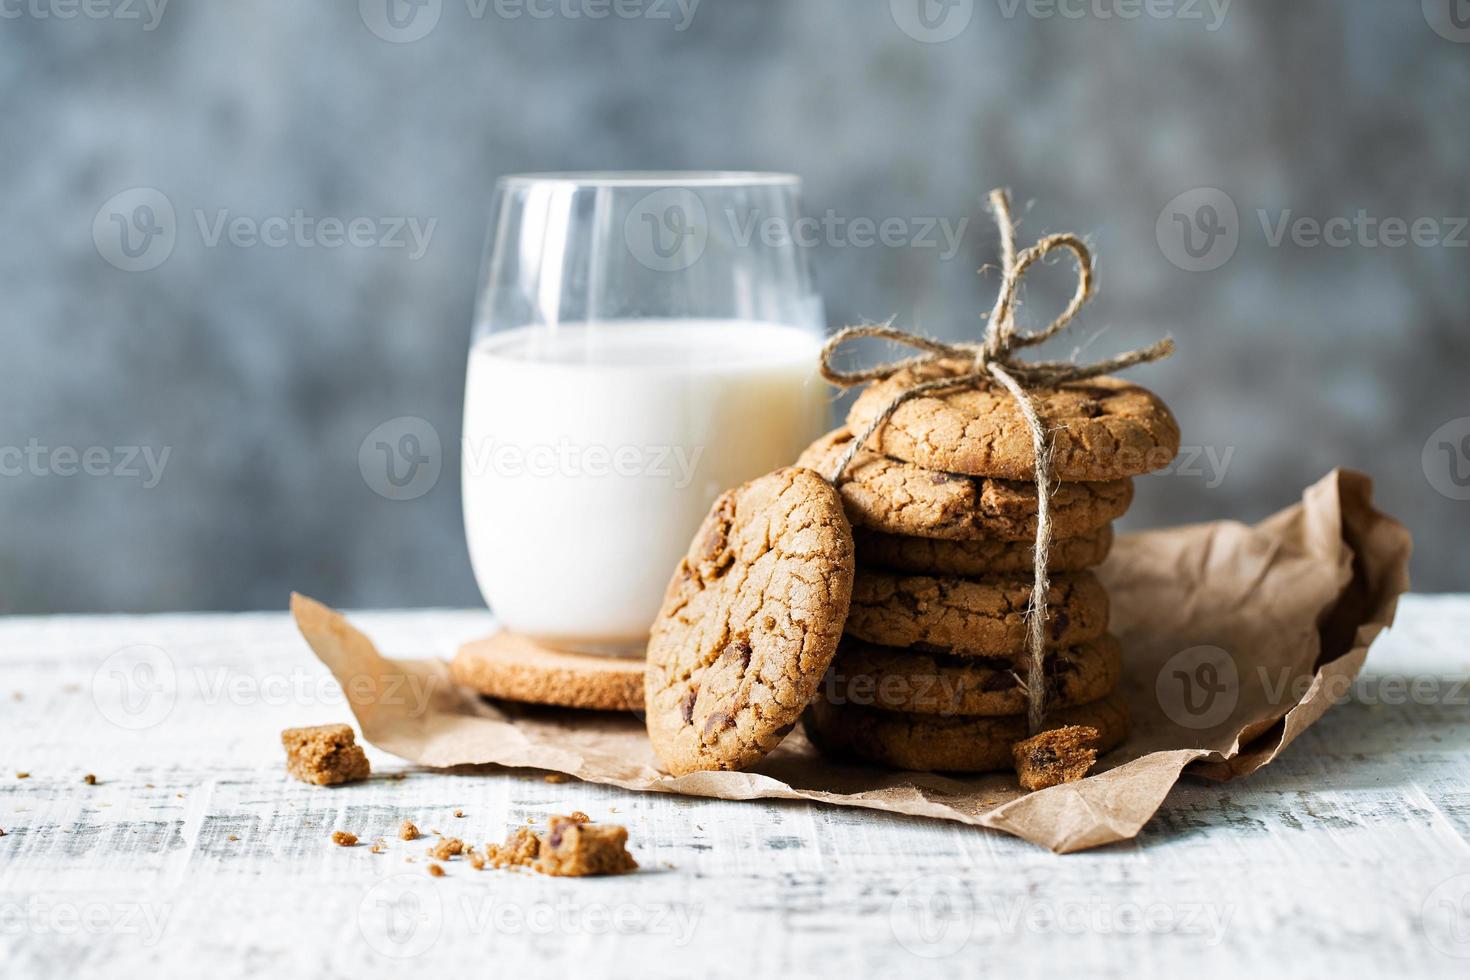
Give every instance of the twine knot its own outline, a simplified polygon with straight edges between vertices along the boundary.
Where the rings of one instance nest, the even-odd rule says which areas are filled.
[[[1022,687],[1027,699],[1029,732],[1036,735],[1045,722],[1044,656],[1049,580],[1047,567],[1052,534],[1050,506],[1052,475],[1050,441],[1037,407],[1027,390],[1092,378],[1171,355],[1174,341],[1167,338],[1147,347],[1088,364],[1071,361],[1022,361],[1019,353],[1066,330],[1095,291],[1095,276],[1091,251],[1081,237],[1068,233],[1049,235],[1017,253],[1009,195],[1004,189],[991,190],[988,201],[1000,232],[1002,281],[981,342],[943,342],[882,324],[844,328],[829,339],[821,351],[819,370],[828,382],[843,388],[888,379],[902,371],[932,363],[944,365],[945,374],[903,389],[850,444],[829,480],[839,483],[859,451],[890,420],[898,408],[913,398],[996,383],[1011,395],[1022,415],[1032,438],[1038,509],[1033,559],[1035,571],[1028,611],[1028,676]],[[1069,252],[1075,260],[1078,278],[1076,290],[1062,313],[1042,329],[1027,332],[1017,328],[1015,314],[1019,285],[1030,268],[1054,252]],[[866,337],[884,339],[919,350],[919,354],[866,369],[840,370],[832,364],[836,350],[849,341]]]

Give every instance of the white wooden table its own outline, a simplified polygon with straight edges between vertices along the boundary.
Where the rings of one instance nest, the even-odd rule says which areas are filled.
[[[0,949],[0,973],[9,978],[89,977],[158,978],[425,976],[849,977],[955,973],[966,976],[1179,976],[1470,975],[1470,627],[1470,597],[1409,597],[1395,629],[1372,650],[1366,682],[1270,768],[1236,785],[1185,782],[1135,842],[1062,858],[997,833],[858,810],[773,802],[727,802],[633,793],[510,771],[420,772],[370,750],[377,774],[408,773],[338,790],[307,787],[284,776],[278,730],[293,725],[350,719],[339,693],[282,614],[0,619]],[[403,818],[475,841],[500,840],[508,826],[574,809],[626,824],[643,871],[628,878],[569,880],[451,866],[442,880],[426,875],[422,844],[390,840]],[[352,617],[388,655],[443,654],[491,626],[485,612],[363,612]],[[388,854],[330,844],[332,830],[390,836]]]

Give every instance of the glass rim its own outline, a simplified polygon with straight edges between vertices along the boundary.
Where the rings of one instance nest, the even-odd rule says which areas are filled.
[[[799,186],[802,179],[793,173],[747,171],[568,171],[564,172],[532,172],[504,175],[498,178],[497,184],[504,187],[538,184],[560,184],[591,187],[731,187],[754,186]]]

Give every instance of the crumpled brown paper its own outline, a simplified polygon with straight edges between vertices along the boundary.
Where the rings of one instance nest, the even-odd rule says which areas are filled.
[[[797,731],[753,771],[661,774],[639,717],[489,702],[454,687],[442,660],[388,661],[338,613],[310,599],[294,595],[291,606],[302,634],[343,687],[366,740],[387,752],[430,767],[483,763],[541,768],[630,789],[732,799],[792,798],[938,818],[1002,830],[1063,853],[1134,837],[1185,770],[1219,780],[1247,774],[1271,761],[1350,687],[1376,635],[1392,622],[1398,596],[1408,588],[1408,530],[1371,507],[1371,481],[1362,474],[1338,470],[1306,490],[1301,501],[1255,526],[1218,521],[1122,536],[1099,573],[1112,594],[1112,627],[1125,648],[1124,688],[1135,714],[1135,731],[1123,747],[1103,757],[1096,773],[1081,781],[1023,795],[1011,773],[959,778],[928,773],[892,772],[827,761]]]

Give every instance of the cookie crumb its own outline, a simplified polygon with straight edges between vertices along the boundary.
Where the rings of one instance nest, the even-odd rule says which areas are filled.
[[[232,834],[227,835],[227,841],[231,842],[235,842],[239,840],[239,836]]]
[[[462,853],[464,849],[463,842],[457,838],[441,838],[427,853],[432,857],[445,862],[454,856]]]
[[[30,778],[30,772],[15,772],[15,779],[25,779]]]
[[[356,744],[352,728],[344,724],[327,725],[289,729],[281,732],[281,741],[287,753],[287,772],[296,779],[315,785],[336,785],[366,779],[370,773],[370,764],[361,747]]]
[[[340,831],[334,831],[331,837],[332,842],[339,846],[346,847],[355,846],[358,842],[357,836],[352,832]]]
[[[95,775],[91,773],[89,773],[83,776],[83,782],[88,785],[97,785],[97,779]]]
[[[570,781],[571,777],[563,773],[550,773],[543,777],[544,782],[551,784],[562,784]]]
[[[445,876],[445,870],[438,864],[430,862],[427,868],[428,874],[433,877],[441,877]]]
[[[485,859],[480,853],[472,849],[467,852],[467,860],[475,870],[483,870],[485,867]]]
[[[527,828],[516,828],[508,834],[504,844],[485,844],[486,862],[493,868],[501,868],[529,866],[539,857],[540,841],[536,834]]]
[[[390,774],[388,778],[394,781],[401,781],[405,779],[408,773],[401,771]]]
[[[453,815],[457,818],[463,818],[465,813],[460,809],[456,809]]]
[[[2,828],[0,828],[0,837],[2,837],[7,836],[7,835],[6,831]]]
[[[569,819],[577,823],[591,823],[591,818],[585,812],[579,810],[573,811],[567,819]]]
[[[401,823],[398,836],[401,840],[408,841],[416,840],[420,835],[418,828],[410,821],[405,819]]]
[[[552,816],[548,823],[548,830],[541,838],[538,858],[534,867],[540,873],[553,876],[579,876],[627,873],[637,869],[637,862],[626,850],[627,830],[620,826],[592,824],[574,817]]]
[[[1095,762],[1100,734],[1097,729],[1085,726],[1067,726],[1043,732],[1014,744],[1012,750],[1015,767],[1021,786],[1028,790],[1036,790],[1082,779]]]
[[[386,848],[380,843],[374,843],[369,848],[370,853],[377,854],[381,854],[386,852]]]

